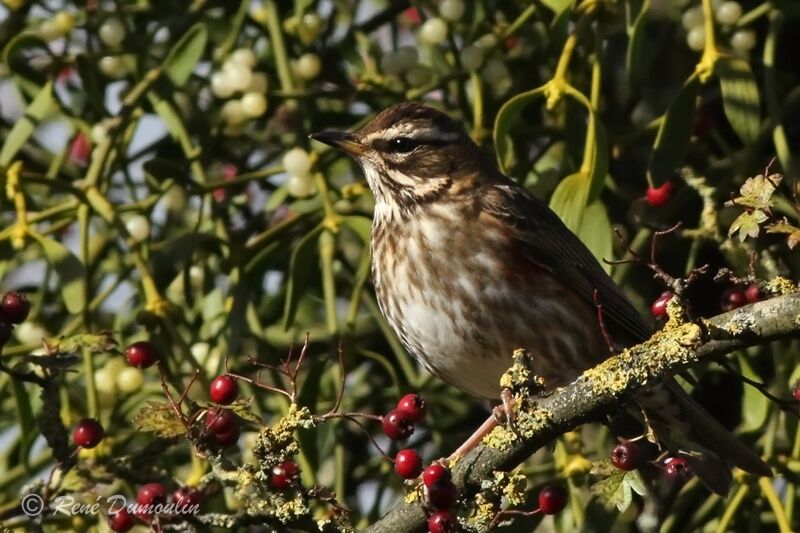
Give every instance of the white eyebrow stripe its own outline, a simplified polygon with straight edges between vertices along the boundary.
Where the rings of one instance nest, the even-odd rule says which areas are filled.
[[[440,130],[431,128],[422,129],[414,128],[413,124],[406,123],[394,125],[385,130],[374,132],[365,137],[365,142],[369,143],[377,139],[386,140],[386,141],[401,137],[405,137],[411,139],[422,142],[455,142],[459,137],[458,133],[454,132],[444,132]]]

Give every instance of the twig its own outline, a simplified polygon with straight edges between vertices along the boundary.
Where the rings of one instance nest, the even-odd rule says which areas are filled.
[[[601,332],[609,349],[609,353],[614,353],[614,347],[613,342],[607,330],[604,319],[603,314],[603,307],[600,301],[599,292],[596,288],[593,294],[594,301],[597,311],[598,321]]]

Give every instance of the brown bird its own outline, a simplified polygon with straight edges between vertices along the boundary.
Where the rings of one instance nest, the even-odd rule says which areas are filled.
[[[649,338],[651,329],[591,253],[550,208],[496,169],[458,123],[433,108],[417,103],[403,103],[387,108],[356,133],[326,132],[312,134],[311,138],[335,147],[352,156],[361,165],[376,202],[371,236],[373,281],[381,311],[408,351],[435,375],[473,396],[495,400],[501,396],[499,378],[510,367],[513,350],[524,347],[532,356],[534,370],[549,391],[567,384],[611,354],[598,320],[595,296],[601,301],[607,335],[622,348]],[[699,406],[670,378],[635,397],[663,447],[682,455],[706,485],[716,493],[727,494],[732,480],[730,464],[764,477],[772,474],[768,466]]]

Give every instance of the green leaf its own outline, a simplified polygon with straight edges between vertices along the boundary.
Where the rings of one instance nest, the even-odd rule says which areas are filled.
[[[52,56],[52,53],[47,43],[37,34],[33,32],[22,32],[12,38],[3,49],[2,62],[13,72],[27,79],[32,81],[38,85],[47,81],[42,72],[32,67],[30,59],[32,55],[47,56]]]
[[[682,164],[688,150],[691,139],[691,133],[700,84],[696,77],[692,76],[684,85],[666,112],[655,141],[654,148],[649,164],[647,176],[649,183],[653,186],[659,186],[668,180],[675,169]]]
[[[544,94],[545,85],[532,90],[518,94],[508,100],[501,108],[498,113],[495,121],[493,137],[498,160],[500,170],[508,174],[511,164],[507,165],[510,139],[508,134],[513,125],[519,117],[522,109]]]
[[[576,0],[542,0],[541,3],[553,11],[557,15],[563,12],[572,7]]]
[[[607,273],[611,271],[611,265],[604,262],[604,259],[611,259],[613,251],[612,230],[604,205],[599,201],[595,201],[588,206],[585,210],[582,219],[579,224],[577,234],[583,242],[595,256]]]
[[[20,427],[21,443],[19,451],[19,457],[21,462],[27,470],[29,466],[30,451],[36,438],[39,433],[30,403],[30,395],[26,390],[23,382],[11,378],[10,383],[14,396],[17,409],[17,415]]]
[[[317,247],[313,245],[317,237],[323,229],[323,225],[319,225],[302,239],[292,252],[289,265],[289,276],[287,282],[287,291],[284,309],[283,323],[284,329],[289,329],[294,319],[300,298],[307,288],[313,267],[318,263],[316,259]]]
[[[760,224],[768,220],[768,216],[761,210],[756,210],[752,212],[745,212],[739,215],[734,221],[729,229],[728,236],[733,237],[738,231],[740,243],[748,237],[754,238],[758,237],[760,230]]]
[[[642,495],[646,494],[645,484],[637,471],[626,472],[615,468],[609,461],[605,460],[592,467],[591,474],[602,478],[592,484],[591,491],[606,507],[611,508],[615,507],[621,512],[625,511],[632,501],[633,492]]]
[[[244,420],[256,424],[262,424],[263,422],[257,415],[252,412],[253,397],[239,398],[226,407]]]
[[[370,243],[370,238],[372,225],[372,221],[370,218],[362,216],[353,215],[351,216],[344,216],[341,220],[342,225],[350,229],[361,239],[363,243],[368,244]]]
[[[744,206],[759,209],[767,209],[773,205],[771,198],[782,178],[780,175],[773,175],[768,178],[762,175],[758,175],[747,179],[740,189],[740,196],[726,202],[725,206]]]
[[[189,29],[173,47],[168,54],[164,62],[164,69],[166,74],[171,80],[176,87],[182,87],[188,80],[197,64],[201,58],[205,49],[207,41],[207,30],[204,24],[198,23]]]
[[[82,262],[64,246],[55,240],[32,234],[42,247],[47,260],[54,268],[59,278],[59,285],[64,304],[70,313],[77,314],[83,310],[86,303],[83,285],[85,278],[85,270]]]
[[[182,119],[178,113],[170,102],[159,97],[151,92],[148,95],[150,101],[159,117],[163,120],[168,131],[173,138],[179,140],[184,130]]]
[[[581,172],[589,179],[589,189],[587,202],[591,202],[597,199],[604,186],[608,171],[608,144],[605,130],[589,100],[584,94],[569,85],[566,90],[566,94],[570,96],[584,107],[588,115],[588,123],[586,132],[583,159],[581,166]]]
[[[18,120],[11,129],[0,151],[0,167],[8,167],[15,157],[17,153],[26,142],[35,130],[39,123],[57,107],[52,90],[53,84],[51,80],[45,84],[27,108],[23,117]]]
[[[648,22],[649,0],[645,0],[636,18],[630,33],[626,57],[626,64],[629,82],[633,85],[638,85],[641,80],[647,50],[646,46],[646,33]]]
[[[550,201],[550,206],[559,216],[568,228],[575,232],[579,230],[586,207],[589,190],[589,180],[582,173],[575,173],[564,178],[555,189]]]
[[[742,410],[743,416],[741,431],[757,431],[762,429],[767,420],[769,412],[769,399],[754,387],[745,385],[743,389],[744,393]],[[737,357],[741,373],[744,377],[757,382],[764,382],[763,378],[757,375],[749,363],[744,353],[738,352]]]
[[[118,343],[113,337],[113,333],[109,331],[102,331],[98,333],[88,333],[78,334],[67,337],[61,337],[60,339],[47,341],[47,351],[51,354],[65,354],[76,353],[84,348],[93,353],[99,353],[116,352],[118,347]]]
[[[164,438],[168,438],[180,436],[186,433],[186,428],[174,411],[171,405],[165,402],[151,401],[146,402],[146,403],[134,417],[132,422],[137,429],[141,431],[152,432]]]
[[[725,114],[734,130],[744,144],[751,144],[756,141],[759,132],[761,120],[760,99],[758,86],[749,64],[743,59],[727,56],[721,56],[715,65],[715,72],[719,77]]]

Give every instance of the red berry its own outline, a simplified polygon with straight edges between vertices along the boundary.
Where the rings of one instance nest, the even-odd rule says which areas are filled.
[[[222,375],[214,379],[210,386],[210,397],[212,401],[224,405],[230,404],[238,397],[238,385],[235,379],[227,375]]]
[[[227,447],[235,445],[238,441],[241,432],[240,428],[237,424],[232,428],[228,431],[215,434],[215,440],[218,445],[222,447]]]
[[[680,457],[671,457],[664,460],[666,476],[672,481],[679,482],[685,481],[691,474],[691,470],[686,460]]]
[[[0,348],[4,345],[10,340],[13,329],[13,325],[4,321],[0,320]]]
[[[673,183],[668,181],[661,186],[656,188],[652,187],[648,187],[645,197],[648,204],[653,207],[658,207],[664,205],[671,197],[673,187]]]
[[[406,413],[395,408],[382,418],[382,426],[385,435],[393,440],[401,440],[410,436],[414,431],[414,426]]]
[[[190,507],[199,506],[203,499],[200,491],[192,487],[181,487],[172,493],[172,500],[175,505],[176,509],[179,514],[184,513],[182,514],[188,513]]]
[[[226,409],[211,409],[206,414],[206,427],[208,431],[217,434],[221,434],[228,433],[238,428],[238,424],[236,416],[234,413]]]
[[[395,472],[404,479],[414,479],[418,477],[422,471],[422,461],[419,455],[415,450],[409,449],[404,449],[397,452],[394,466]]]
[[[167,497],[165,488],[161,483],[153,482],[144,485],[140,487],[137,493],[137,505],[138,503],[137,516],[146,520],[150,516],[158,513],[159,509],[156,507],[165,505]]]
[[[659,319],[663,318],[667,316],[667,304],[672,297],[673,297],[673,293],[666,291],[661,294],[653,303],[651,306],[651,313],[655,318]]]
[[[458,498],[458,489],[449,479],[445,480],[442,479],[427,487],[428,498],[431,505],[437,509],[449,509],[454,506]]]
[[[623,442],[616,445],[611,452],[611,463],[617,468],[624,471],[630,471],[634,470],[640,466],[642,457],[641,450],[637,444],[633,442]]]
[[[102,440],[104,436],[104,430],[102,426],[97,420],[89,418],[85,418],[80,420],[73,430],[72,437],[75,444],[80,447],[90,449],[96,447]]]
[[[440,481],[451,481],[451,475],[449,469],[438,463],[434,463],[425,468],[422,474],[423,480],[426,487],[430,487],[434,484]]]
[[[568,500],[568,496],[566,490],[559,486],[546,486],[539,491],[538,501],[541,512],[550,515],[556,514],[562,511],[566,506]]]
[[[454,515],[449,510],[439,510],[430,515],[428,522],[428,527],[429,533],[452,533],[457,531],[458,523]]]
[[[800,381],[798,381],[795,385],[793,391],[793,395],[795,399],[796,400],[800,402]]]
[[[411,393],[413,394],[407,394],[401,398],[396,407],[396,409],[405,413],[407,417],[412,423],[416,423],[424,418],[426,410],[426,402],[419,395]]]
[[[151,366],[158,361],[158,356],[152,344],[148,341],[139,341],[129,346],[126,350],[127,361],[132,365],[139,368],[146,368]]]
[[[4,294],[2,302],[2,316],[5,321],[14,324],[18,324],[26,320],[30,310],[30,304],[24,294],[14,291]]]
[[[111,530],[118,533],[124,533],[132,529],[135,524],[133,516],[124,508],[123,508],[118,511],[109,515],[108,518],[108,525]]]
[[[744,291],[738,288],[728,288],[723,294],[721,304],[721,308],[725,311],[730,311],[746,304],[747,300]]]
[[[754,303],[760,301],[762,296],[760,290],[759,286],[756,284],[750,284],[745,291],[745,296],[748,303]]]
[[[406,9],[403,13],[403,15],[408,22],[413,25],[419,25],[421,22],[421,17],[419,12],[417,8],[413,7]]]
[[[69,149],[69,159],[78,166],[86,166],[88,163],[89,157],[91,153],[91,144],[86,134],[80,132],[74,137]]]
[[[291,486],[299,471],[297,464],[290,460],[287,460],[280,464],[273,467],[270,480],[273,487],[282,490],[289,488]]]

